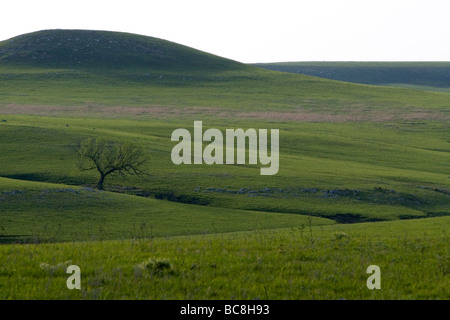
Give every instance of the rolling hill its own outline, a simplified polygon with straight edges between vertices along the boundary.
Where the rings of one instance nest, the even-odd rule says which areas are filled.
[[[85,30],[44,30],[15,37],[0,44],[0,63],[18,66],[31,66],[59,68],[80,68],[97,69],[106,68],[111,69],[142,68],[161,69],[167,70],[183,68],[201,71],[205,70],[242,69],[245,65],[226,59],[222,59],[212,55],[164,40],[155,38],[126,33]]]
[[[389,112],[391,106],[421,109],[435,108],[442,109],[447,105],[448,95],[433,92],[429,93],[353,84],[304,75],[276,72],[226,59],[167,41],[150,37],[124,33],[78,30],[46,30],[19,36],[0,43],[0,105],[15,104],[78,106],[88,104],[124,106],[139,106],[206,107],[251,111],[303,111],[319,113],[345,114],[356,105],[364,104],[374,110]]]

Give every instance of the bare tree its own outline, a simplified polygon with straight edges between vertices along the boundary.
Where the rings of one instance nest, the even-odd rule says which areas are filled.
[[[104,181],[107,176],[118,174],[123,176],[128,175],[141,175],[146,174],[141,170],[142,166],[147,160],[144,155],[143,150],[139,147],[133,144],[125,144],[117,142],[112,142],[98,138],[87,138],[79,143],[79,144],[75,149],[76,154],[80,157],[79,168],[82,170],[97,170],[100,176],[96,187],[100,190],[104,190]]]

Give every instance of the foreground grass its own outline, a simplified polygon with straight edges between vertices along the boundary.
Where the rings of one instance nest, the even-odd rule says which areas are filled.
[[[197,236],[102,242],[7,245],[0,246],[0,288],[0,299],[449,299],[449,245],[450,217],[415,220],[283,229],[277,230]],[[69,264],[78,265],[81,269],[82,290],[68,290],[66,286],[67,275],[65,271]],[[378,265],[381,270],[381,290],[369,290],[366,286],[367,277],[366,270],[369,265]]]

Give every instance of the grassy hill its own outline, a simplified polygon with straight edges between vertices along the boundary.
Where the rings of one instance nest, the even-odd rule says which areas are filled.
[[[159,106],[181,108],[190,107],[217,108],[260,112],[265,111],[302,111],[320,113],[346,113],[355,106],[360,109],[361,104],[373,110],[389,111],[391,107],[412,109],[445,108],[448,102],[448,95],[439,93],[425,93],[412,90],[400,90],[357,85],[308,76],[274,72],[222,58],[163,40],[130,34],[97,31],[47,30],[20,36],[0,43],[0,105],[19,104],[62,106],[102,105],[125,106]]]
[[[229,232],[333,224],[331,220],[298,215],[238,210],[225,208],[218,212],[207,207],[183,204],[109,192],[104,192],[85,187],[77,187],[60,184],[41,183],[0,178],[0,190],[9,190],[0,192],[1,209],[0,230],[0,244],[13,243],[34,243],[78,241],[92,241],[116,239],[134,239]]]
[[[215,56],[161,39],[125,33],[85,30],[44,30],[15,37],[0,44],[0,63],[15,66],[35,66],[42,67],[98,69],[139,69],[146,68],[170,70],[189,69],[199,71],[205,70],[238,69],[246,68],[241,64],[225,59],[221,59]]]
[[[429,124],[405,123],[390,127],[383,124],[357,122],[351,123],[265,122],[261,120],[235,120],[231,118],[217,119],[212,116],[204,125],[223,129],[234,126],[246,128],[259,127],[280,128],[280,170],[276,176],[260,176],[259,166],[241,165],[185,165],[175,166],[170,159],[170,152],[175,143],[170,142],[170,134],[177,128],[186,128],[192,131],[194,115],[182,115],[186,119],[180,120],[178,114],[147,118],[143,116],[141,120],[71,117],[56,117],[5,115],[0,127],[0,148],[7,151],[2,154],[0,175],[9,178],[79,186],[94,187],[97,179],[96,172],[79,172],[71,146],[85,137],[99,137],[140,144],[146,151],[149,161],[145,169],[151,176],[145,179],[132,177],[125,179],[118,177],[107,181],[106,190],[194,204],[208,205],[213,208],[228,208],[311,215],[332,218],[341,222],[355,222],[431,216],[448,214],[448,178],[446,171],[448,160],[448,133],[444,123],[434,122]],[[23,189],[10,186],[6,192]],[[9,210],[19,210],[15,203]]]
[[[272,70],[315,76],[330,79],[349,82],[376,85],[400,87],[435,91],[450,92],[450,62],[283,62],[277,63],[254,64],[257,66]]]

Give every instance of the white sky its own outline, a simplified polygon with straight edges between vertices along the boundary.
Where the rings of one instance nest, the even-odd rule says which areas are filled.
[[[288,61],[450,61],[450,0],[274,0],[172,0],[146,1],[128,0],[124,1],[82,0],[3,0],[0,4],[0,41],[25,33],[46,29],[89,29],[130,32],[164,39],[182,44],[217,55],[246,63]]]

